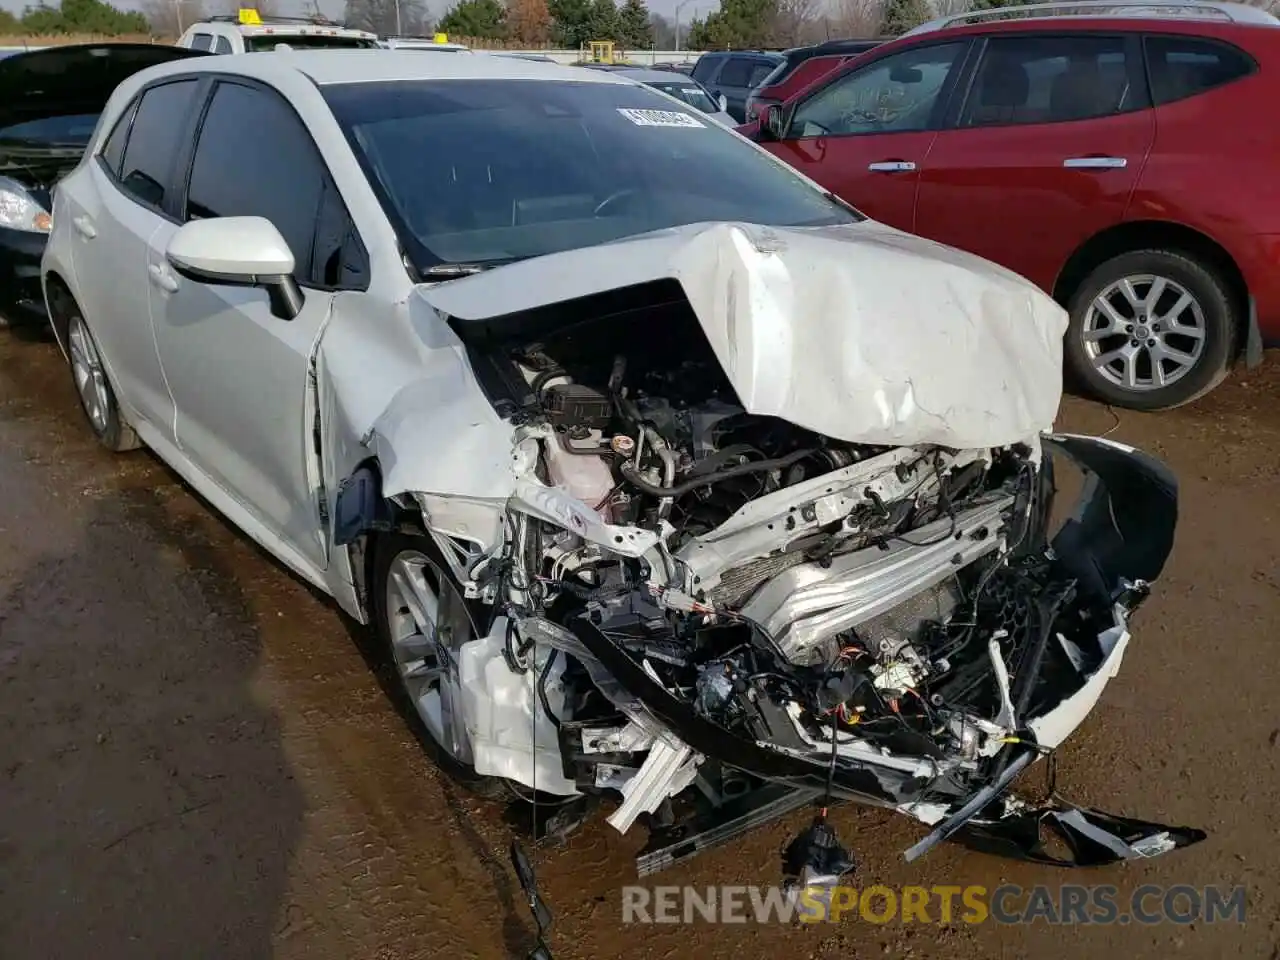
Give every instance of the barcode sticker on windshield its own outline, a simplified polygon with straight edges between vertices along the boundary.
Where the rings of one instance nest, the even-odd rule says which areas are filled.
[[[635,124],[641,126],[693,128],[701,128],[705,126],[696,118],[683,112],[648,109],[618,108],[618,112]]]

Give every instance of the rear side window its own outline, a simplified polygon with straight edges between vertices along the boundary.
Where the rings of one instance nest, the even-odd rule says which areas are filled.
[[[725,64],[717,80],[717,85],[732,87],[746,87],[754,61],[741,57],[735,57],[728,60]]]
[[[767,77],[775,71],[775,64],[771,61],[758,60],[751,62],[747,81],[745,85],[751,90],[762,84]]]
[[[142,94],[122,158],[120,182],[125,191],[141,202],[158,208],[164,205],[176,157],[186,132],[197,84],[197,80],[184,80],[153,87]]]
[[[1125,37],[1077,35],[1054,37],[997,37],[989,40],[978,68],[960,122],[961,127],[1048,123],[1089,119],[1117,114],[1143,105],[1131,81],[1135,72],[1130,66]]]
[[[766,86],[775,84],[780,82],[794,70],[802,61],[798,61],[794,65],[785,60],[776,66],[759,82],[758,86]]]
[[[212,51],[214,44],[214,37],[206,33],[197,33],[192,37],[191,49],[206,52]]]
[[[134,101],[127,108],[116,123],[101,152],[101,159],[103,163],[113,176],[120,180],[121,174],[121,166],[130,128],[130,124],[138,102]]]
[[[1191,37],[1171,36],[1149,36],[1144,40],[1153,100],[1157,106],[1183,99],[1232,82],[1253,72],[1254,62],[1241,51],[1225,44]]]
[[[218,84],[199,135],[192,167],[187,200],[187,219],[239,216],[263,216],[276,226],[296,259],[295,278],[302,284],[330,286],[342,285],[341,253],[349,220],[337,194],[327,195],[329,177],[310,134],[288,105],[276,94],[234,83]],[[318,222],[322,227],[324,247],[312,263]]]
[[[712,56],[703,55],[696,63],[691,74],[693,78],[705,83],[711,78],[720,62],[721,58]]]
[[[220,35],[216,37],[213,53],[225,55],[233,52],[232,47],[228,38]]]

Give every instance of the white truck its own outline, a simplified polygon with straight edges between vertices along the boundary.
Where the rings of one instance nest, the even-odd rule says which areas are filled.
[[[218,54],[237,54],[275,50],[281,44],[297,49],[326,48],[376,48],[380,46],[377,36],[370,32],[348,28],[321,18],[262,16],[254,9],[241,9],[237,15],[212,17],[187,27],[176,46]]]

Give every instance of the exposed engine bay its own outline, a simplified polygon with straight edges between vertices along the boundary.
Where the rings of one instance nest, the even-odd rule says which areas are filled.
[[[1176,517],[1176,483],[1159,463],[1108,441],[1043,435],[991,449],[860,445],[820,435],[782,419],[747,413],[681,297],[642,311],[522,318],[518,324],[455,322],[482,390],[514,432],[515,493],[485,534],[486,507],[452,498],[414,495],[423,517],[477,616],[482,635],[455,652],[456,702],[469,740],[463,752],[478,774],[501,777],[567,804],[596,796],[618,801],[609,822],[623,832],[645,817],[652,837],[639,869],[649,873],[821,796],[895,808],[935,827],[907,856],[912,860],[946,838],[1031,859],[1083,864],[1153,855],[1203,838],[1199,831],[1126,821],[1074,807],[1035,808],[1004,794],[1017,774],[1056,747],[1087,714],[1124,654],[1128,616],[1144,600],[1169,551]],[[1081,505],[1050,544],[1055,455],[1075,462],[1088,479]],[[1043,849],[1038,833],[1047,825],[1066,837],[1075,859],[1057,860]]]
[[[43,194],[46,199],[56,185],[76,167],[83,152],[80,148],[65,149],[42,146],[26,147],[9,143],[0,143],[0,176],[15,181],[34,194]]]

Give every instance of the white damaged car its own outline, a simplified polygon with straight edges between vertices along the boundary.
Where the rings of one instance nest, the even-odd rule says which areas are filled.
[[[602,800],[619,831],[643,819],[652,836],[639,868],[649,873],[799,805],[845,799],[897,809],[931,827],[908,859],[946,839],[1045,862],[1093,864],[1158,854],[1203,838],[1201,832],[1011,797],[1010,782],[1077,728],[1121,664],[1132,614],[1167,561],[1177,518],[1176,482],[1159,462],[1111,441],[1050,433],[1060,401],[1063,310],[1027,282],[989,263],[869,221],[763,151],[685,104],[611,74],[500,58],[296,51],[180,62],[143,71],[116,89],[81,164],[57,186],[43,278],[48,305],[91,429],[115,451],[145,443],[243,531],[380,636],[440,765],[482,792],[511,791],[571,819]],[[1072,461],[1087,477],[1080,502],[1051,541],[1054,465]],[[813,875],[840,871],[810,836],[804,860]],[[1047,826],[1066,842],[1057,852],[1041,836]]]

